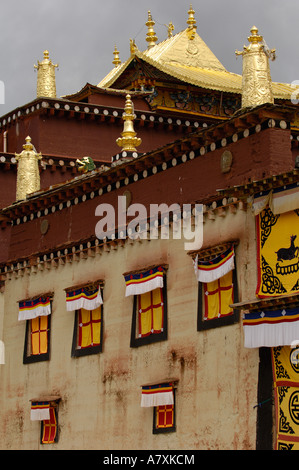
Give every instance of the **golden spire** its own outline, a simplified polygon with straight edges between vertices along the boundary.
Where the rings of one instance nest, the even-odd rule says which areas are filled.
[[[40,178],[38,161],[42,158],[41,154],[36,152],[31,142],[31,138],[28,136],[25,140],[26,142],[23,146],[23,151],[19,154],[15,154],[16,160],[18,161],[17,174],[17,178],[16,201],[20,200],[25,199],[27,195],[36,191],[40,190]]]
[[[274,103],[274,99],[272,91],[272,83],[269,62],[269,58],[274,61],[275,57],[275,49],[269,50],[264,41],[263,36],[258,34],[258,30],[254,25],[251,30],[251,36],[248,37],[249,45],[243,47],[243,52],[236,51],[236,55],[243,55],[242,88],[242,108],[253,107],[266,103]]]
[[[187,23],[189,28],[191,29],[196,28],[196,21],[194,16],[195,12],[193,9],[193,8],[191,3],[188,13],[188,18]]]
[[[136,152],[136,147],[140,145],[142,141],[140,138],[136,137],[136,132],[134,131],[134,127],[133,122],[135,118],[133,103],[129,94],[126,95],[125,112],[123,113],[124,127],[122,134],[121,132],[121,137],[116,140],[117,146],[122,147],[122,151],[131,152]]]
[[[112,62],[115,66],[116,67],[121,64],[121,62],[119,58],[119,51],[117,49],[116,44],[115,47],[113,54],[114,54],[114,60]]]
[[[148,26],[148,30],[146,40],[148,43],[148,49],[154,46],[158,38],[157,37],[154,31],[153,27],[155,24],[155,23],[152,19],[151,13],[152,12],[148,11],[148,20],[146,23],[147,28]]]
[[[37,97],[45,97],[56,98],[56,87],[55,72],[55,68],[58,67],[58,64],[53,64],[49,57],[49,53],[46,49],[44,52],[44,59],[40,63],[38,60],[38,65],[33,65],[37,70],[38,75],[37,78]]]

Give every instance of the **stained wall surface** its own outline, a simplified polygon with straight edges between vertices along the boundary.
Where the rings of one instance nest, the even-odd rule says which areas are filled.
[[[204,331],[197,331],[198,287],[191,259],[184,247],[184,240],[159,240],[126,241],[124,246],[119,246],[87,258],[19,276],[12,275],[6,282],[5,291],[0,294],[0,329],[5,345],[6,364],[0,366],[0,445],[1,449],[209,449],[254,449],[256,436],[256,411],[253,407],[257,398],[258,366],[258,351],[243,348],[242,322]],[[125,296],[124,272],[161,263],[167,263],[168,340],[131,349],[130,341],[133,299]],[[64,288],[96,279],[104,279],[104,321],[103,351],[96,355],[73,358],[71,352],[74,318],[74,312],[66,312]],[[250,212],[238,209],[234,212],[227,209],[224,216],[207,219],[204,224],[204,246],[211,246],[225,241],[238,240],[236,254],[239,300],[253,298],[256,286],[256,263],[254,218]],[[18,321],[18,300],[50,291],[54,292],[51,327],[51,352],[49,361],[30,364],[22,364],[25,333],[25,322]],[[162,381],[170,378],[177,378],[176,399],[176,433],[152,434],[153,410],[140,406],[142,384]],[[47,395],[59,395],[59,439],[57,444],[40,445],[40,422],[30,421],[30,398]]]

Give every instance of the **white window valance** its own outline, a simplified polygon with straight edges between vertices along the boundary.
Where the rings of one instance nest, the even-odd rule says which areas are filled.
[[[221,278],[223,276],[234,269],[235,265],[234,262],[235,254],[234,249],[234,245],[230,245],[226,250],[219,253],[214,257],[204,260],[200,259],[200,254],[197,254],[193,262],[196,278],[198,282],[206,283],[214,281]]]
[[[46,401],[42,402],[35,401],[31,403],[31,413],[30,418],[32,421],[36,421],[49,420],[50,418],[50,402]]]
[[[146,386],[142,386],[141,407],[152,407],[168,405],[174,405],[174,400],[173,383],[162,383],[164,384],[150,385]]]
[[[126,287],[126,296],[137,295],[152,291],[157,288],[163,288],[164,283],[164,279],[165,267],[160,265],[139,272],[135,272],[124,274],[125,281]]]
[[[67,311],[71,311],[78,310],[82,308],[86,310],[93,310],[99,307],[103,304],[103,301],[101,293],[101,288],[100,283],[92,283],[94,284],[71,288],[66,289],[66,307]]]
[[[45,294],[33,299],[19,301],[19,310],[18,321],[33,319],[40,316],[46,316],[51,314],[51,306],[52,294]]]

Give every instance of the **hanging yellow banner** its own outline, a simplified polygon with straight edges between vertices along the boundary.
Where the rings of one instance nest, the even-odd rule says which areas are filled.
[[[299,211],[297,210],[275,215],[271,212],[270,208],[266,208],[257,217],[257,253],[258,275],[257,296],[261,298],[281,295],[294,294],[299,292]]]
[[[299,347],[293,348],[287,346],[271,348],[272,354],[273,375],[275,407],[276,425],[276,444],[275,446],[277,450],[299,450]]]

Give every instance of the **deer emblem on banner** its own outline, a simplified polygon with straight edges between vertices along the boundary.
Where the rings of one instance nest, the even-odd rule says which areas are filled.
[[[257,229],[258,281],[256,293],[260,297],[264,297],[280,295],[284,295],[288,293],[299,293],[299,210],[290,211],[280,214],[273,214],[269,207],[261,212],[257,218]]]
[[[295,245],[295,240],[297,237],[297,235],[290,235],[290,246],[287,248],[281,248],[275,252],[277,256],[276,273],[279,274],[284,275],[292,273],[297,272],[299,268],[298,257],[299,251],[299,247]],[[288,262],[291,261],[291,263]]]

